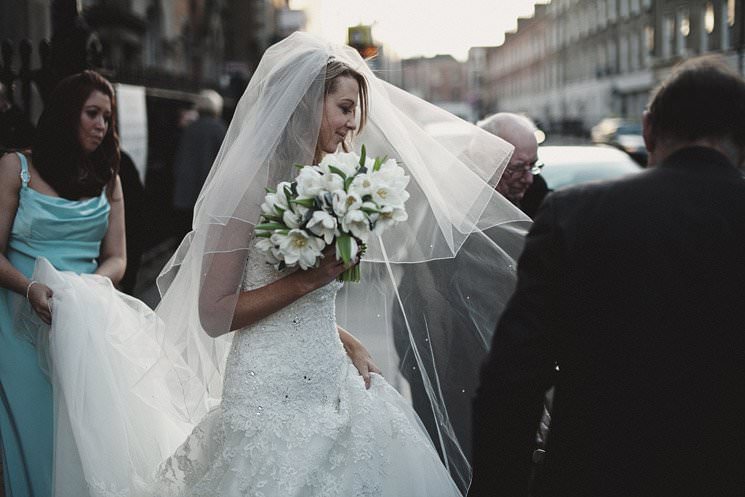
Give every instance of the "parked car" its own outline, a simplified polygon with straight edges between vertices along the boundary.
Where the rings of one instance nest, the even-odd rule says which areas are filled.
[[[550,191],[590,181],[601,180],[608,180],[639,172],[643,169],[625,153],[613,147],[605,145],[592,145],[590,146],[543,146],[539,148],[538,155],[543,165],[541,173]]]
[[[595,126],[591,129],[591,138],[594,144],[607,144],[613,146],[622,150],[631,156],[636,162],[642,166],[646,166],[648,156],[642,134],[642,128],[641,124],[629,121],[619,118],[607,118],[602,120]]]

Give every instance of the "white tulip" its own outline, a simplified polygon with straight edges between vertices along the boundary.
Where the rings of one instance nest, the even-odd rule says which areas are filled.
[[[326,246],[322,239],[310,235],[303,230],[297,229],[291,229],[287,235],[275,233],[271,238],[272,242],[276,243],[280,252],[284,257],[285,263],[289,266],[297,264],[304,270],[315,266],[317,261],[321,256],[321,251]]]
[[[377,235],[381,235],[385,230],[399,222],[405,221],[408,219],[408,215],[402,206],[385,206],[380,209],[379,215],[375,223],[374,233]]]
[[[330,170],[329,166],[333,166],[343,172],[348,177],[355,174],[359,166],[359,159],[354,153],[338,153],[334,154],[326,154],[318,165],[321,171],[325,174],[332,174]]]
[[[331,244],[336,234],[337,222],[337,218],[322,210],[318,210],[313,213],[311,219],[307,222],[306,228],[316,235],[323,238],[326,244]]]
[[[294,211],[288,209],[283,213],[282,218],[283,222],[287,227],[292,229],[296,228],[300,228],[302,224],[306,214],[309,209],[299,205],[293,204]]]
[[[300,197],[312,198],[319,194],[324,189],[323,185],[324,179],[320,172],[309,166],[307,166],[302,168],[296,178],[297,186],[297,191]]]
[[[360,210],[356,209],[354,210],[349,210],[342,219],[342,231],[350,234],[366,243],[370,233],[370,223],[366,214]]]
[[[266,255],[268,262],[272,264],[277,264],[281,261],[281,257],[277,250],[275,246],[269,238],[260,238],[256,243],[256,247],[262,252]]]
[[[361,196],[352,191],[348,193],[341,190],[337,190],[332,193],[333,206],[333,210],[337,217],[342,218],[348,211],[361,208],[362,202]]]
[[[372,194],[375,187],[374,175],[364,174],[358,174],[351,183],[349,189],[350,192],[353,191],[361,197]]]

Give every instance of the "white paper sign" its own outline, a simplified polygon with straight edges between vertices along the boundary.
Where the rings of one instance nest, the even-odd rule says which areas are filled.
[[[128,154],[132,159],[139,174],[140,180],[144,184],[146,171],[148,143],[146,99],[145,87],[122,84],[116,84],[118,127],[120,142],[120,148]]]

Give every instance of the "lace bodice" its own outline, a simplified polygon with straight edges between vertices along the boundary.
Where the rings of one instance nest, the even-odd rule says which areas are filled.
[[[338,389],[345,353],[336,328],[335,313],[335,296],[342,283],[333,282],[308,294],[264,319],[236,333],[228,360],[223,403],[224,412],[235,422],[250,416],[272,416],[281,411],[286,413],[294,408],[303,409],[315,404],[326,405],[338,396]],[[243,288],[247,290],[263,286],[285,275],[270,265],[259,251],[252,247],[247,261],[244,275]]]

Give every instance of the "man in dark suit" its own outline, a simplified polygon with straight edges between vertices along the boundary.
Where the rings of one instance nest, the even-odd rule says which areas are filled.
[[[745,496],[745,204],[745,81],[717,59],[701,58],[684,62],[658,89],[644,117],[644,135],[652,169],[626,179],[577,187],[549,195],[538,213],[518,265],[518,286],[497,327],[474,405],[474,480],[469,496],[528,496],[532,454],[545,391],[555,385],[554,405],[545,458],[532,487],[533,496]]]

